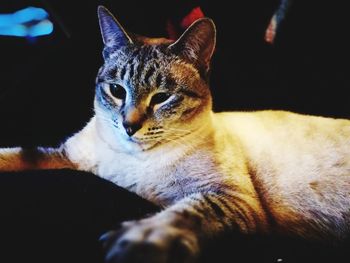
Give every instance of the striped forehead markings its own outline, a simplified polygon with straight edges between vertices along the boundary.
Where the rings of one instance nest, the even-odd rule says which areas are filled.
[[[156,48],[150,46],[146,46],[139,49],[134,50],[129,53],[129,56],[116,56],[115,59],[120,60],[109,64],[110,69],[106,71],[105,76],[113,80],[118,77],[121,81],[125,81],[127,79],[134,83],[138,83],[147,86],[152,86],[159,87],[163,86],[168,87],[174,86],[175,81],[163,71],[168,68],[171,58],[167,58],[166,61],[160,61],[162,57],[166,58],[165,54],[164,54]]]
[[[135,64],[136,63],[131,63],[133,64],[128,64],[129,70],[129,79],[132,79],[133,78],[135,69],[134,70]]]
[[[159,73],[156,78],[156,83],[155,83],[158,88],[160,85],[161,85],[163,77],[161,73]]]
[[[144,75],[143,83],[144,82],[146,84],[150,84],[148,85],[153,84],[151,83],[152,77],[154,74],[156,70],[154,67],[155,66],[150,66]]]
[[[120,76],[119,76],[121,80],[125,80],[124,79],[126,73],[126,69],[125,65],[124,65],[121,70],[120,72]]]

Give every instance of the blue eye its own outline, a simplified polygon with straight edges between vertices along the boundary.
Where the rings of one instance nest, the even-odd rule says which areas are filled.
[[[168,99],[169,99],[171,95],[170,93],[160,92],[161,93],[156,93],[152,98],[150,104],[153,105],[159,104],[164,102]]]
[[[118,99],[123,100],[126,98],[126,91],[121,85],[117,84],[109,84],[110,92],[113,96],[114,97]]]

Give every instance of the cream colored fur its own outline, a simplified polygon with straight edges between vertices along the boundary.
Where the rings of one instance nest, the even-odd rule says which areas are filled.
[[[350,121],[344,120],[302,115],[280,111],[263,111],[259,112],[211,113],[203,118],[203,128],[183,139],[181,147],[175,143],[156,148],[150,151],[134,153],[124,153],[122,149],[118,149],[118,142],[106,141],[98,135],[95,117],[82,131],[71,138],[65,145],[69,158],[79,169],[90,171],[123,187],[128,187],[136,183],[137,187],[134,192],[158,204],[168,206],[188,193],[180,183],[172,189],[166,188],[169,181],[177,181],[181,177],[216,177],[215,181],[245,189],[255,200],[257,187],[268,211],[255,211],[259,213],[270,212],[277,221],[277,231],[297,232],[304,235],[313,235],[306,222],[320,224],[327,220],[328,216],[339,223],[340,236],[347,233],[350,214]],[[168,191],[168,195],[162,200],[154,200],[156,191]],[[320,211],[325,218],[314,218],[314,211]],[[256,205],[257,210],[262,209],[262,205]],[[305,226],[299,225],[305,222]],[[179,174],[179,170],[184,172]]]
[[[335,119],[303,115],[281,111],[263,111],[259,112],[209,113],[203,116],[203,126],[195,132],[183,138],[181,145],[175,142],[147,151],[126,152],[114,141],[101,135],[94,116],[84,129],[70,138],[59,150],[64,149],[71,166],[61,166],[92,172],[99,176],[131,190],[151,201],[166,207],[192,193],[190,188],[180,183],[185,178],[201,177],[204,181],[207,178],[224,185],[230,185],[239,189],[239,195],[243,192],[252,204],[252,211],[261,217],[264,231],[277,231],[308,236],[318,235],[323,232],[340,237],[346,236],[349,230],[350,206],[350,121],[342,119]],[[0,170],[24,170],[17,158],[20,147],[11,149],[1,149]],[[277,223],[272,230],[266,221],[267,212],[271,215]],[[160,199],[154,198],[159,191],[166,192]],[[180,182],[169,189],[169,182]],[[192,189],[193,193],[202,189]],[[338,229],[331,228],[336,224]]]
[[[350,120],[336,119],[304,115],[283,111],[235,112],[212,113],[211,97],[206,84],[194,66],[177,59],[165,67],[180,85],[196,87],[201,99],[188,98],[184,109],[196,106],[195,114],[181,122],[182,115],[175,120],[165,121],[160,141],[150,140],[152,144],[140,143],[154,124],[151,119],[143,122],[141,129],[131,136],[115,125],[124,121],[119,119],[112,123],[109,110],[103,109],[96,98],[95,103],[95,115],[86,126],[56,149],[39,148],[34,152],[27,152],[20,148],[0,149],[0,171],[15,171],[28,169],[69,168],[91,172],[131,191],[163,207],[163,211],[151,217],[124,225],[125,231],[112,250],[113,254],[132,256],[133,249],[124,250],[126,240],[131,248],[150,243],[159,249],[156,262],[171,262],[168,257],[174,246],[174,241],[179,241],[189,254],[175,262],[191,262],[198,254],[205,240],[221,233],[226,229],[236,229],[244,233],[278,233],[301,236],[306,238],[341,239],[349,235],[350,211]],[[176,42],[168,47],[174,49],[177,42],[201,55],[206,70],[215,45],[215,26],[210,20],[204,19],[197,22]],[[116,45],[117,40],[109,27],[119,32],[119,36],[125,33],[106,9],[100,8],[100,22],[103,29],[105,45]],[[166,131],[179,131],[180,136],[168,138]],[[118,99],[109,94],[111,100],[115,100],[116,107],[122,106],[122,99]],[[155,114],[162,105],[160,104],[153,108]]]

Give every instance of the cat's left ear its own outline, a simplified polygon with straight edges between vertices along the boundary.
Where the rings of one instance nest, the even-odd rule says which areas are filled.
[[[214,22],[208,18],[202,18],[195,21],[180,37],[177,41],[168,47],[174,52],[185,57],[185,58],[189,60],[196,65],[200,66],[202,68],[207,72],[209,68],[210,61],[214,51],[216,42],[216,30]]]
[[[116,19],[109,11],[109,10],[102,6],[98,6],[98,15],[100,28],[103,40],[103,42],[106,48],[109,48],[118,49],[133,43],[132,39],[130,38],[124,29],[119,23]]]

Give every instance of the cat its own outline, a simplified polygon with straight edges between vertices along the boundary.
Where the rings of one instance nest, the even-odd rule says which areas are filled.
[[[27,150],[19,147],[0,149],[0,171],[17,171],[29,169],[50,169],[67,168],[91,172],[129,190],[162,207],[162,211],[145,219],[124,223],[122,232],[111,231],[101,238],[110,245],[105,259],[110,262],[194,262],[207,241],[227,231],[237,231],[244,234],[275,234],[292,235],[310,239],[320,239],[341,240],[349,234],[350,216],[350,120],[298,114],[286,111],[227,112],[217,113],[212,112],[212,99],[208,80],[211,58],[215,49],[216,29],[212,19],[202,18],[196,21],[175,41],[147,38],[127,33],[110,12],[101,6],[97,9],[104,47],[103,51],[104,63],[97,73],[94,103],[95,114],[83,129],[69,138],[57,148],[38,148]]]

